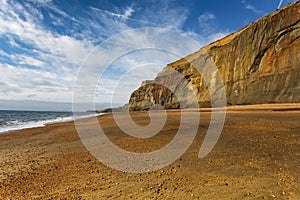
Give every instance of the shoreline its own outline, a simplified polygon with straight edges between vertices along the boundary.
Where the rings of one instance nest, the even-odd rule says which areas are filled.
[[[72,122],[75,120],[78,120],[87,118],[100,116],[106,114],[104,113],[94,113],[94,114],[78,116],[79,115],[72,115],[67,117],[63,117],[60,119],[56,118],[38,121],[32,122],[33,121],[28,121],[27,124],[23,124],[24,127],[23,128],[20,124],[21,127],[8,127],[6,128],[10,130],[0,131],[0,135],[4,134],[8,134],[12,132],[17,131],[35,128],[40,128],[44,127],[48,125],[55,124],[63,123]],[[41,111],[44,112],[49,112],[47,111]],[[26,112],[30,112],[32,111],[28,111]]]
[[[206,108],[199,108],[197,109],[193,108],[179,109],[175,109],[165,110],[168,112],[179,112],[177,111],[186,112],[213,112],[220,111],[228,113],[229,112],[248,112],[263,111],[267,112],[290,111],[300,111],[300,103],[280,103],[276,104],[265,104],[243,105],[231,105],[226,107]],[[83,116],[78,118],[65,120],[63,118],[61,121],[55,122],[49,122],[42,124],[34,126],[21,128],[17,128],[12,130],[4,131],[0,131],[0,135],[5,134],[9,134],[12,132],[29,129],[35,128],[39,128],[47,126],[47,125],[64,123],[69,122],[73,122],[73,121],[78,119],[82,119],[109,114],[112,114],[112,112],[93,112],[93,115],[91,114],[92,115]],[[149,111],[135,111],[131,113],[147,112]],[[91,111],[87,111],[87,114],[88,113],[92,113]],[[71,118],[75,116],[73,115],[72,114]],[[114,113],[118,113],[120,112],[116,112]]]

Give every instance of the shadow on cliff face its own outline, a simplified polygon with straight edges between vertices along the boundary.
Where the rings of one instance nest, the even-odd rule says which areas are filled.
[[[145,85],[144,85],[132,94],[130,100],[129,105],[129,111],[144,111],[153,110],[172,109],[195,108],[199,107],[198,103],[196,102],[189,101],[188,97],[192,91],[187,84],[180,84],[176,86],[176,92],[181,91],[179,95],[180,95],[182,99],[180,102],[176,94],[168,88],[163,85],[156,83],[154,81]],[[143,88],[147,87],[146,91],[150,93],[147,94],[143,93]],[[211,106],[208,102],[207,106]]]
[[[220,104],[215,102],[216,99],[220,100],[220,94],[217,81],[223,81],[225,88],[226,100],[229,105],[241,105],[271,103],[287,103],[300,102],[300,84],[299,80],[300,74],[300,66],[299,62],[300,48],[300,17],[299,13],[300,1],[299,1],[260,19],[237,32],[230,35],[207,46],[196,52],[166,66],[157,76],[154,80],[166,84],[175,85],[175,90],[179,87],[185,87],[180,78],[176,78],[170,70],[172,69],[182,74],[184,78],[194,90],[198,99],[199,107],[218,107]],[[143,85],[132,93],[129,103],[130,110],[147,110],[155,104],[163,105],[166,109],[185,108],[184,106],[180,105],[174,96],[161,86],[155,86],[148,81],[149,84]],[[188,102],[189,96],[185,94],[185,89],[182,94],[178,93],[177,97],[182,96]],[[216,73],[220,73],[221,78],[217,79]]]

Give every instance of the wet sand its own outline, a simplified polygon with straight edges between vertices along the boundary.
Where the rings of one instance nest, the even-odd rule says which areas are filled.
[[[94,158],[85,148],[81,142],[72,122],[49,125],[45,127],[22,130],[0,135],[0,199],[161,199],[300,199],[300,118],[299,103],[290,105],[271,105],[232,107],[228,110],[226,119],[222,134],[214,148],[205,158],[198,158],[198,154],[210,121],[210,110],[184,110],[185,115],[201,114],[199,129],[195,139],[186,153],[169,166],[157,171],[140,174],[125,173],[109,168]],[[139,139],[126,135],[118,128],[110,114],[98,117],[101,127],[112,142],[124,149],[137,152],[147,152],[156,150],[169,143],[174,137],[177,131],[181,115],[180,111],[169,111],[166,125],[160,133],[150,139]],[[148,112],[137,112],[131,114],[136,123],[142,125],[149,123]],[[87,127],[89,119],[84,119]]]

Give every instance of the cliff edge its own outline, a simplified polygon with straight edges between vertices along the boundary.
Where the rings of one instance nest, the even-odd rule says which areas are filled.
[[[208,86],[211,88],[215,81],[209,83],[204,80],[203,74],[199,74],[199,68],[211,68],[207,64],[205,56],[209,56],[213,61],[225,87],[227,104],[237,105],[271,103],[283,103],[300,102],[300,4],[300,0],[260,19],[237,32],[217,41],[186,57],[168,65],[161,71],[153,81],[144,81],[138,89],[131,94],[128,107],[131,111],[147,110],[157,103],[168,109],[175,108],[193,107],[194,106],[189,99],[190,95],[183,87],[188,87],[192,89],[200,106],[208,107],[213,104],[218,106],[218,102],[213,102],[211,96],[212,92],[208,90]],[[185,103],[180,104],[178,99],[184,99]],[[175,71],[183,75],[179,77]],[[215,87],[216,93],[219,88]],[[211,76],[211,81],[215,78]]]

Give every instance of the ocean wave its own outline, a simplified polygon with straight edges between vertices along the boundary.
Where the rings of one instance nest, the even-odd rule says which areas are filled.
[[[20,119],[9,120],[3,121],[5,120],[0,121],[0,134],[7,133],[13,131],[19,130],[32,128],[43,127],[50,124],[54,124],[58,123],[69,122],[79,119],[87,118],[102,115],[100,114],[85,114],[83,115],[75,115],[63,117],[58,117],[50,119],[37,120],[37,119],[32,120],[28,120],[20,118]]]

